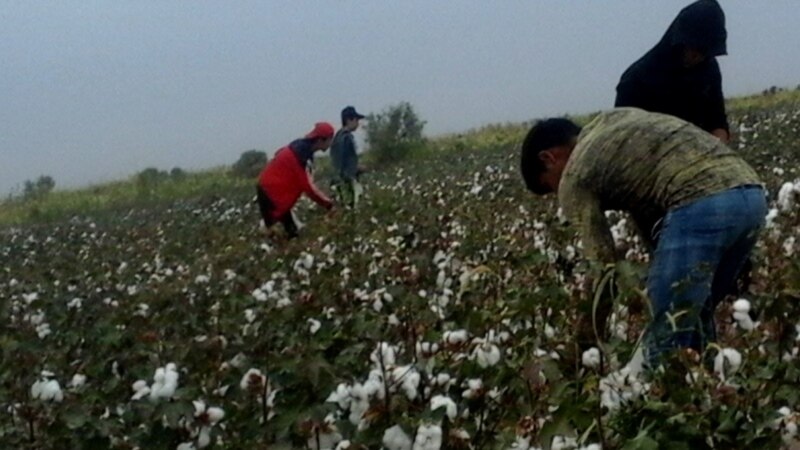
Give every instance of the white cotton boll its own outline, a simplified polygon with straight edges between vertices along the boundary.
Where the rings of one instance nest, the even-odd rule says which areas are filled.
[[[46,338],[47,336],[51,334],[51,330],[49,324],[47,323],[42,323],[36,326],[36,332],[39,338],[42,339]]]
[[[385,430],[382,442],[386,450],[412,450],[412,443],[411,439],[399,425],[396,425]]]
[[[448,385],[451,380],[451,378],[449,374],[445,373],[439,373],[435,378],[435,385],[440,386],[444,386]]]
[[[794,236],[790,236],[783,242],[782,246],[784,253],[787,257],[792,257],[795,253],[795,247],[796,239]]]
[[[194,280],[196,284],[207,284],[210,280],[210,278],[206,275],[198,275]]]
[[[151,393],[151,390],[144,380],[140,380],[133,384],[134,395],[131,398],[131,400],[135,401],[145,397]]]
[[[601,405],[611,411],[615,411],[628,402],[634,400],[649,390],[650,385],[642,383],[638,376],[640,369],[637,371],[626,366],[618,371],[611,373],[600,380],[599,386],[601,394]],[[634,359],[640,358],[634,355]]]
[[[148,388],[146,381],[142,380],[137,380],[134,384],[133,382],[132,388],[134,392],[138,392],[146,388]]]
[[[511,450],[533,450],[530,445],[530,438],[519,436],[517,436],[515,442],[511,446]]]
[[[240,382],[240,388],[243,390],[249,390],[250,388],[261,387],[266,383],[266,378],[259,369],[251,368],[245,374],[242,378]]]
[[[414,400],[418,395],[418,387],[421,380],[421,377],[418,371],[412,366],[404,366],[393,369],[391,376],[395,382],[400,382],[402,389],[409,400]]]
[[[344,410],[348,409],[350,402],[350,393],[348,385],[344,383],[340,383],[335,391],[330,394],[326,400],[326,402],[333,403],[337,403],[340,409]]]
[[[480,367],[484,368],[496,365],[499,361],[501,357],[501,353],[498,347],[493,344],[488,345],[480,345],[476,347],[473,353]]]
[[[395,365],[396,357],[396,351],[395,347],[385,342],[381,342],[374,351],[370,354],[370,360],[379,367],[382,365],[386,367]]]
[[[321,322],[315,319],[311,318],[310,318],[306,321],[309,325],[309,330],[312,335],[317,333],[321,327]]]
[[[781,187],[778,194],[777,203],[782,212],[788,212],[792,210],[800,193],[800,183],[797,185],[791,182],[786,182]]]
[[[747,299],[741,298],[734,302],[733,307],[734,311],[742,313],[748,313],[751,309],[751,305],[750,303]]]
[[[779,213],[778,209],[774,208],[773,208],[768,211],[768,212],[765,218],[765,224],[766,228],[773,228],[774,226],[774,221],[777,217]]]
[[[454,401],[448,397],[441,395],[435,395],[431,400],[431,410],[434,411],[440,408],[445,408],[445,412],[451,421],[456,419],[457,413],[457,407]]]
[[[223,409],[218,407],[209,407],[206,412],[209,420],[211,424],[215,424],[224,418],[225,414]]]
[[[751,331],[756,328],[756,324],[747,313],[741,312],[734,312],[733,317],[736,321],[738,327],[746,331]]]
[[[81,374],[75,374],[69,384],[70,388],[76,389],[82,387],[86,382],[87,378],[85,375]]]
[[[740,368],[742,361],[742,356],[738,351],[732,348],[723,348],[717,355],[714,360],[714,372],[717,373],[721,380],[725,380],[727,376],[734,374]]]
[[[601,360],[601,355],[599,349],[595,347],[593,347],[583,352],[582,357],[582,362],[583,366],[592,369],[599,367]]]
[[[556,436],[552,439],[551,450],[574,450],[577,446],[577,441],[574,437]]]
[[[193,442],[184,442],[186,443],[182,443],[177,446],[176,450],[195,450],[196,448]]]
[[[467,381],[467,389],[462,392],[462,397],[469,399],[475,398],[479,396],[483,388],[483,384],[481,379],[471,379]]]
[[[81,309],[82,305],[82,300],[83,299],[75,297],[71,301],[67,303],[67,308],[70,309]]]
[[[579,450],[602,450],[602,446],[599,444],[591,444],[589,445],[583,446],[578,449]]]
[[[467,341],[468,337],[468,332],[462,329],[460,330],[450,331],[446,331],[443,336],[444,341],[449,344],[457,344],[462,343]]]
[[[198,417],[203,414],[206,410],[206,405],[204,401],[200,400],[196,400],[192,402],[195,409],[195,417]]]
[[[399,326],[401,323],[399,319],[396,315],[397,314],[392,314],[388,317],[387,321],[389,325],[395,326]]]
[[[43,380],[35,382],[31,388],[31,394],[34,399],[38,399],[44,401],[48,401],[61,402],[63,399],[63,393],[57,380]]]
[[[251,294],[254,298],[257,301],[261,302],[265,302],[268,300],[268,296],[265,292],[258,288],[254,290],[253,290]]]
[[[442,440],[442,429],[437,425],[419,425],[412,450],[438,450],[441,448]]]
[[[210,428],[205,426],[201,428],[197,441],[197,448],[203,448],[207,447],[210,443]]]
[[[41,397],[41,393],[44,385],[44,381],[36,381],[31,387],[30,391],[31,395],[31,397],[35,399],[39,399]]]
[[[256,316],[255,312],[251,309],[246,309],[244,312],[246,321],[249,323],[255,322]]]
[[[349,440],[341,440],[337,445],[335,449],[336,450],[346,450],[350,448],[352,444]]]

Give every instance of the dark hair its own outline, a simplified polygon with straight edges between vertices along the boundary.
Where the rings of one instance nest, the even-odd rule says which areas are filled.
[[[542,161],[539,157],[539,153],[552,148],[569,144],[571,140],[579,135],[581,128],[573,122],[564,118],[551,118],[537,122],[527,134],[522,144],[521,161],[521,172],[527,188],[534,193],[541,195],[549,193],[550,189],[540,184],[539,179],[545,168]]]

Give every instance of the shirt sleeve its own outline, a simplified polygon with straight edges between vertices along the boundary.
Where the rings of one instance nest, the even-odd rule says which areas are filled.
[[[566,178],[559,188],[559,202],[566,217],[571,224],[575,226],[580,234],[583,244],[584,253],[588,259],[603,264],[615,263],[617,259],[615,247],[609,228],[608,223],[599,200],[595,194]]]
[[[327,209],[331,208],[333,204],[330,198],[325,195],[314,183],[311,173],[304,168],[300,167],[300,174],[297,174],[300,178],[303,190],[308,197],[316,203]]]

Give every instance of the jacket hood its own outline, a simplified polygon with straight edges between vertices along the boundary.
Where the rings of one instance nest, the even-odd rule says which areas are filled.
[[[725,26],[725,15],[717,0],[699,0],[682,9],[672,23],[659,43],[660,47],[671,50],[678,46],[690,47],[701,51],[708,57],[715,57],[727,54],[726,42],[727,38],[727,32]]]

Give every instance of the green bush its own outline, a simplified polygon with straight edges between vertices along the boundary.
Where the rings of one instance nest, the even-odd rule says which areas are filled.
[[[245,178],[256,178],[267,162],[267,156],[265,152],[253,149],[242,153],[239,159],[232,166],[231,170],[234,175]]]
[[[389,107],[380,113],[368,115],[365,127],[367,145],[370,153],[379,162],[392,162],[400,160],[407,156],[411,151],[420,146],[424,142],[423,133],[425,121],[421,120],[409,102],[402,102]]]
[[[27,200],[41,199],[49,194],[55,188],[55,181],[51,176],[41,175],[36,181],[28,180],[24,181],[23,198]]]

